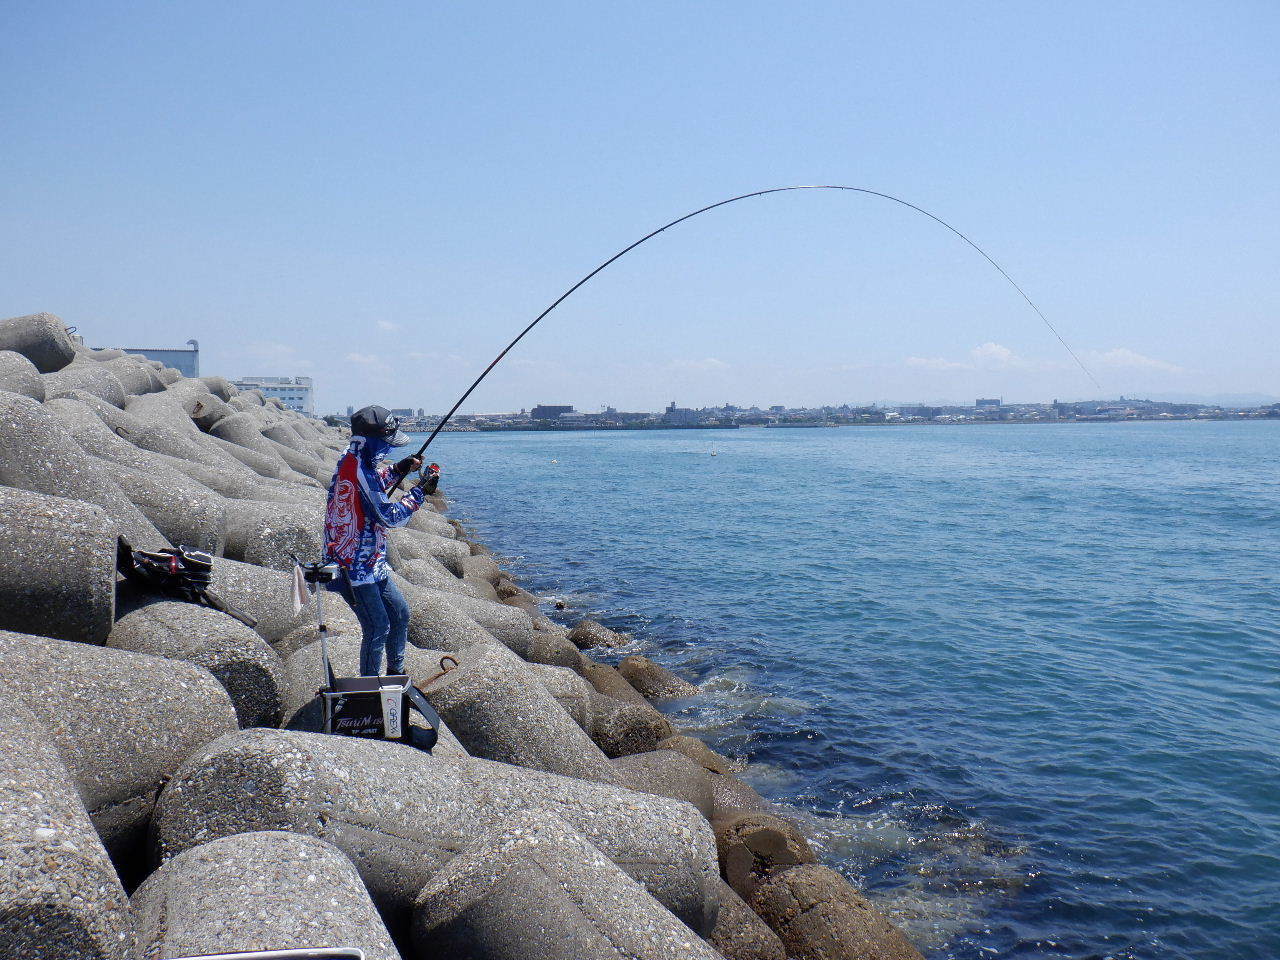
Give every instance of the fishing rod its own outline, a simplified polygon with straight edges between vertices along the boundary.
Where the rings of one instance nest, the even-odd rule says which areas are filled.
[[[535,327],[566,299],[598,274],[631,251],[670,228],[709,211],[740,201],[776,193],[813,190],[831,190],[865,194],[894,202],[926,216],[954,234],[979,253],[1017,291],[1053,334],[1080,368],[1100,390],[1101,385],[1041,310],[1003,268],[975,242],[951,224],[927,210],[899,197],[867,188],[839,185],[794,185],[755,191],[719,201],[683,215],[650,232],[611,256],[580,279],[557,298],[518,334],[485,368],[435,427],[415,456],[420,459],[435,438],[472,393],[505,356]]]

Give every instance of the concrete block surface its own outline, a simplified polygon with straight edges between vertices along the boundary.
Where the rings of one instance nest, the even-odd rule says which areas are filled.
[[[337,848],[317,838],[280,831],[260,831],[223,837],[190,849],[167,861],[135,891],[131,902],[137,917],[139,960],[165,960],[170,957],[319,946],[355,947],[363,950],[367,960],[400,960],[400,955],[350,859]]]
[[[134,933],[127,897],[47,730],[24,705],[0,693],[0,956],[20,960],[133,960]]]

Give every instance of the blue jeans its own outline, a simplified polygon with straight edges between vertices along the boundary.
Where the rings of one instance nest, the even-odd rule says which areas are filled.
[[[339,590],[354,611],[362,627],[363,634],[360,655],[360,676],[381,676],[384,646],[389,674],[403,673],[403,662],[410,616],[410,610],[400,590],[391,578],[371,583],[352,586],[341,580]]]

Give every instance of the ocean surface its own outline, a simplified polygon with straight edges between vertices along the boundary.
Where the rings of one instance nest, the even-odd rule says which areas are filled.
[[[1280,422],[1181,422],[588,433],[445,434],[431,447],[460,515],[541,595],[566,599],[569,622],[589,614],[634,635],[634,646],[704,686],[705,696],[668,707],[679,725],[746,765],[744,776],[766,795],[800,810],[828,860],[861,886],[932,958],[1277,958],[1280,950]]]

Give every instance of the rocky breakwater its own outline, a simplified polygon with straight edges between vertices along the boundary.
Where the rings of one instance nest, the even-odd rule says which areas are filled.
[[[439,495],[393,536],[389,557],[412,610],[408,669],[446,721],[433,756],[399,744],[327,736],[318,731],[315,691],[321,680],[313,609],[293,610],[287,559],[318,550],[326,481],[347,437],[215,376],[196,380],[119,350],[95,351],[76,343],[56,316],[40,314],[0,321],[0,956],[38,960],[157,960],[190,954],[339,945],[359,946],[370,960],[553,958],[906,958],[919,956],[840,875],[820,866],[797,828],[734,775],[729,764],[698,740],[678,734],[652,701],[691,694],[690,686],[643,657],[606,666],[578,646],[612,641],[597,624],[570,633],[542,615],[538,602],[446,514],[448,503]],[[114,574],[119,537],[140,548],[194,544],[215,554],[213,590],[258,621],[253,629],[219,611],[141,592]],[[328,603],[336,669],[351,673],[360,629],[344,603]],[[458,665],[441,676],[441,651],[449,651]]]

